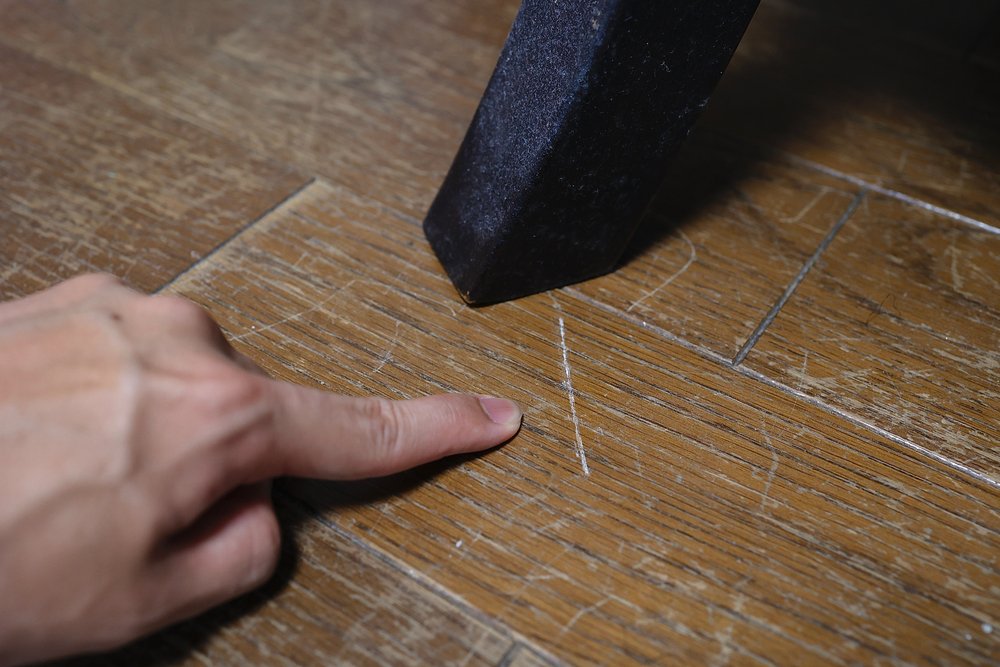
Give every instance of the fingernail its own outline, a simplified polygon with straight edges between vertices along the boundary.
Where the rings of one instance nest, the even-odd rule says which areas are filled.
[[[478,400],[483,410],[492,422],[499,424],[506,425],[511,423],[520,421],[522,413],[519,407],[514,403],[508,400],[494,397],[484,396],[480,396]]]

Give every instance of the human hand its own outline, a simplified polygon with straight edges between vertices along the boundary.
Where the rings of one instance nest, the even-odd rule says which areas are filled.
[[[176,296],[141,296],[108,276],[79,277],[21,300],[0,304],[0,664],[13,664],[111,648],[223,602],[263,583],[276,567],[280,532],[270,502],[268,479],[283,475],[352,480],[388,474],[456,453],[478,451],[506,441],[517,432],[522,414],[511,402],[454,394],[397,402],[334,395],[268,379],[249,360],[232,350],[205,310]]]

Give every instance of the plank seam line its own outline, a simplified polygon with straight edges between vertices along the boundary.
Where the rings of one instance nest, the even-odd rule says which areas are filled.
[[[735,367],[730,359],[711,350],[680,337],[673,333],[656,325],[650,324],[631,314],[622,311],[580,292],[574,288],[564,288],[565,292],[586,303],[632,323],[697,354],[743,375],[794,397],[863,429],[885,438],[899,446],[932,459],[951,469],[969,476],[994,489],[1000,489],[1000,481],[871,423],[849,412],[825,402],[802,391],[773,379],[760,372],[741,365]]]
[[[890,188],[880,185],[798,156],[793,154],[781,152],[790,161],[835,178],[846,181],[870,191],[898,200],[924,210],[950,219],[992,234],[1000,235],[1000,228],[985,222]]]
[[[852,200],[846,209],[788,285],[782,294],[763,318],[734,357],[731,363],[733,367],[739,367],[791,297],[797,288],[832,242],[839,232],[852,216],[869,191],[863,187]]]
[[[595,299],[573,287],[565,287],[562,291],[586,303],[650,331],[665,339],[675,343],[704,357],[727,367],[732,367],[732,360],[712,350],[692,342],[656,325],[647,322],[634,314],[626,312]]]
[[[495,666],[498,667],[509,667],[513,662],[523,645],[519,641],[514,641]]]
[[[311,177],[273,205],[240,227],[227,237],[218,243],[203,256],[185,268],[163,285],[152,293],[160,294],[178,282],[182,278],[198,269],[205,263],[213,258],[218,252],[272,214],[289,204],[317,182],[317,177]]]
[[[561,660],[516,631],[467,601],[459,595],[401,559],[380,549],[370,542],[324,517],[320,512],[306,501],[285,491],[276,489],[274,493],[295,504],[314,517],[316,521],[336,535],[369,554],[392,569],[405,575],[421,588],[454,606],[487,628],[531,651],[551,665],[556,666],[564,664]]]
[[[904,193],[864,179],[789,152],[750,142],[728,132],[712,131],[711,134],[737,143],[752,154],[765,157],[779,157],[806,168],[885,196],[912,205],[916,207],[992,234],[1000,235],[1000,227]]]
[[[1000,481],[937,452],[871,423],[860,417],[842,409],[824,402],[822,400],[772,378],[758,371],[743,366],[737,367],[732,368],[749,378],[759,381],[783,392],[788,393],[805,402],[820,408],[863,428],[871,431],[902,447],[910,449],[971,477],[995,489],[1000,489]]]

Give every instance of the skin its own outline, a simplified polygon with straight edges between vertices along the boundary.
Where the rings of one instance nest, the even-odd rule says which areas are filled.
[[[279,528],[270,502],[269,479],[285,475],[344,480],[386,475],[453,454],[480,451],[507,441],[518,431],[522,414],[515,404],[501,399],[455,394],[400,401],[340,396],[272,380],[226,343],[221,331],[202,308],[175,296],[142,296],[108,276],[89,274],[28,297],[0,305],[0,666],[113,648],[251,590],[270,578],[279,557]]]

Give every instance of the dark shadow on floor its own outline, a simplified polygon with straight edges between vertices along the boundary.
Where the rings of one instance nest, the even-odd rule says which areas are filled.
[[[876,3],[865,0],[812,0],[808,3],[783,0],[765,0],[695,130],[672,164],[670,170],[619,265],[627,264],[708,206],[732,194],[763,154],[783,151],[799,136],[822,136],[829,119],[844,115],[863,115],[879,98],[933,123],[966,148],[961,155],[974,168],[996,173],[1000,168],[1000,75],[995,63],[1000,35],[1000,5],[990,0],[886,0]],[[898,132],[921,130],[900,125]]]

